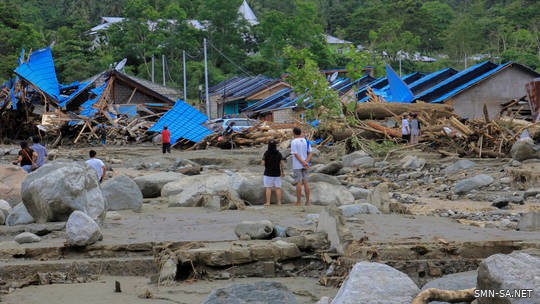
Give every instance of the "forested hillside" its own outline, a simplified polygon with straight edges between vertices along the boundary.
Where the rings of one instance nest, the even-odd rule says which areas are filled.
[[[52,45],[59,81],[66,82],[85,79],[107,68],[112,63],[128,57],[127,71],[149,79],[151,56],[156,56],[156,70],[161,70],[161,56],[165,54],[167,61],[167,85],[178,86],[182,83],[182,50],[186,50],[190,96],[196,97],[197,87],[204,79],[204,64],[202,60],[202,40],[208,38],[209,65],[211,82],[215,83],[232,74],[265,74],[269,76],[278,76],[285,72],[292,61],[290,49],[307,49],[303,54],[314,60],[320,69],[368,64],[379,65],[384,61],[396,66],[399,50],[411,54],[418,53],[439,59],[430,63],[402,60],[403,71],[420,70],[429,71],[448,66],[459,68],[473,64],[480,54],[497,62],[514,60],[540,71],[540,1],[510,0],[463,0],[437,1],[401,0],[248,0],[260,23],[252,27],[238,17],[238,9],[243,0],[5,0],[0,3],[0,81],[11,77],[22,47],[29,50]],[[108,43],[92,50],[92,36],[88,34],[89,29],[100,23],[100,16],[117,16],[129,18],[127,22],[113,26],[106,32]],[[327,45],[323,36],[324,32],[364,47],[363,54],[337,54]],[[206,31],[197,30],[185,20],[208,21]],[[155,28],[149,29],[147,21],[155,21]],[[161,73],[156,73],[156,81],[162,82]]]

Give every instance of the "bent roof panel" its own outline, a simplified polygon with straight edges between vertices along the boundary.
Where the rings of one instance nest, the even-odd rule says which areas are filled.
[[[206,116],[188,104],[179,99],[172,108],[163,115],[148,131],[161,132],[166,124],[167,125],[171,135],[171,143],[175,143],[179,139],[183,138],[193,142],[198,142],[213,132],[201,124],[207,120]]]
[[[270,105],[270,103],[274,102],[281,99],[279,98],[281,98],[289,96],[291,89],[289,88],[285,88],[271,95],[266,98],[261,100],[242,110],[242,112],[259,110],[265,107]]]
[[[429,74],[415,81],[408,86],[415,95],[424,91],[445,80],[458,73],[459,72],[452,68],[447,68]]]
[[[52,98],[57,102],[60,98],[60,94],[59,85],[56,74],[52,54],[50,47],[38,50],[31,53],[28,61],[21,64],[15,69],[15,73],[29,82]]]

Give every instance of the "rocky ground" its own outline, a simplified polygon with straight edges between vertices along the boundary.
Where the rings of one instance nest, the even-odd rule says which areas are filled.
[[[338,277],[331,269],[341,256],[385,262],[406,273],[414,282],[414,288],[404,283],[405,289],[413,292],[431,279],[446,274],[475,269],[479,262],[462,262],[472,257],[479,260],[489,256],[483,248],[466,256],[467,242],[483,244],[477,248],[491,247],[493,253],[499,253],[501,241],[521,242],[513,248],[538,247],[540,243],[538,213],[540,209],[540,161],[535,159],[520,161],[509,159],[460,159],[406,149],[392,153],[385,158],[374,158],[360,151],[347,155],[338,148],[325,147],[315,152],[311,177],[313,206],[297,207],[290,205],[294,200],[294,189],[290,175],[284,180],[284,207],[263,208],[262,168],[259,164],[263,148],[248,148],[233,150],[174,151],[166,155],[161,154],[158,146],[99,147],[98,155],[109,167],[107,181],[99,187],[91,179],[76,174],[77,166],[72,164],[86,159],[90,148],[50,150],[50,158],[61,165],[37,171],[23,184],[26,174],[9,165],[17,147],[0,146],[0,197],[9,203],[0,203],[0,220],[9,224],[0,228],[0,241],[3,247],[22,251],[25,263],[40,259],[55,260],[53,253],[44,258],[45,248],[62,248],[66,246],[86,246],[95,258],[117,246],[172,243],[184,244],[197,242],[207,244],[195,249],[163,246],[160,250],[152,249],[161,275],[165,275],[166,263],[174,260],[174,272],[171,285],[158,287],[156,279],[102,277],[96,281],[75,285],[68,291],[60,285],[4,289],[10,292],[0,299],[9,303],[31,303],[50,296],[50,304],[78,297],[99,286],[108,286],[102,297],[88,292],[87,303],[137,303],[147,288],[157,303],[200,303],[213,289],[235,283],[262,281],[282,282],[300,303],[315,303],[324,296],[334,297],[338,288],[320,286],[317,279]],[[256,239],[278,237],[268,244],[282,251],[272,278],[240,279],[250,271],[236,272],[223,270],[228,261],[200,258],[203,265],[220,268],[211,281],[195,276],[189,281],[178,282],[183,256],[206,250],[220,252],[222,246],[248,246],[252,258],[255,254]],[[421,261],[428,257],[439,262],[448,258],[424,253],[401,260],[395,258],[403,245],[418,249],[419,243],[428,248],[457,243],[459,254],[452,256],[454,264],[431,266],[428,277],[423,277]],[[68,191],[71,200],[65,204],[76,204],[85,199],[84,212],[70,214],[44,203],[40,197],[53,198]],[[286,247],[299,235],[307,237],[318,230],[327,233],[330,245],[319,247],[296,243],[300,251]],[[338,205],[343,228],[324,215],[329,205]],[[321,252],[327,252],[322,262],[287,264],[290,259],[320,257]],[[114,279],[120,281],[125,291],[121,294],[112,292]],[[378,249],[378,258],[364,248],[363,244]],[[256,221],[258,226],[238,227],[244,221]],[[21,186],[27,209],[15,205],[21,201]],[[77,255],[64,253],[64,259],[77,261]],[[327,228],[329,221],[332,228],[338,227],[336,237]],[[350,242],[360,250],[346,252]],[[0,286],[6,286],[10,283],[0,278]],[[22,261],[6,258],[6,264]],[[383,277],[389,271],[377,268]],[[24,231],[37,234],[20,235]],[[86,189],[83,197],[80,187]],[[90,202],[103,201],[101,205]],[[275,297],[287,296],[285,292]],[[130,255],[138,255],[136,249]]]

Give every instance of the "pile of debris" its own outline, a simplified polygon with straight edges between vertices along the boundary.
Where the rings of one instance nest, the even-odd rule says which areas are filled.
[[[238,147],[245,147],[263,145],[267,144],[272,139],[279,143],[291,139],[291,131],[293,127],[298,126],[294,124],[273,124],[266,122],[261,123],[239,132],[235,131],[228,135],[220,133],[214,133],[207,136],[201,141],[196,144],[193,148],[197,150],[200,149],[205,149],[209,147],[219,147],[223,149],[228,149]]]

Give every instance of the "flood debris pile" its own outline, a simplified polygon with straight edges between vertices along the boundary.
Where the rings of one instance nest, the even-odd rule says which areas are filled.
[[[139,78],[125,74],[122,70],[123,65],[119,65],[81,82],[77,81],[66,85],[60,83],[57,79],[51,49],[45,48],[31,52],[27,57],[23,51],[19,59],[19,65],[14,71],[17,76],[0,86],[0,115],[2,122],[0,137],[1,141],[38,135],[46,138],[52,147],[62,144],[85,144],[103,142],[110,144],[121,145],[128,143],[150,141],[156,132],[160,132],[164,124],[183,127],[183,131],[175,133],[176,138],[188,142],[196,142],[211,132],[201,124],[206,121],[206,117],[177,98],[180,94],[176,90],[155,84]],[[182,105],[176,107],[175,119],[165,119],[166,123],[159,124],[165,114],[174,109],[177,104]]]
[[[236,147],[244,147],[265,145],[272,139],[279,143],[291,139],[291,129],[296,125],[290,124],[281,124],[263,122],[241,131],[234,131],[230,134],[223,134],[223,132],[214,133],[207,136],[200,142],[195,145],[193,149],[205,149],[209,147],[231,148]]]

